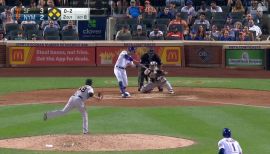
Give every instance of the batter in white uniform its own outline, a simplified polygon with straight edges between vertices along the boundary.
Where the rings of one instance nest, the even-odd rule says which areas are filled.
[[[231,137],[231,130],[227,128],[224,128],[223,133],[223,137],[225,137],[218,142],[219,154],[243,154],[242,151],[240,144],[235,140],[232,138]]]
[[[133,58],[131,56],[135,53],[135,49],[134,47],[130,47],[129,46],[128,51],[123,50],[119,55],[115,65],[114,68],[114,73],[117,79],[119,86],[121,94],[121,95],[123,98],[130,97],[130,92],[129,94],[126,90],[127,85],[128,87],[128,80],[126,70],[127,65],[131,65],[133,67],[137,66],[133,63]]]
[[[45,112],[43,117],[44,121],[51,118],[63,115],[67,113],[74,108],[76,108],[81,112],[83,121],[83,133],[86,134],[88,133],[88,114],[85,105],[85,101],[89,98],[94,96],[94,91],[92,87],[91,88],[92,82],[92,80],[91,79],[87,79],[84,86],[80,87],[69,99],[69,100],[65,106],[62,110],[58,110],[47,112]]]

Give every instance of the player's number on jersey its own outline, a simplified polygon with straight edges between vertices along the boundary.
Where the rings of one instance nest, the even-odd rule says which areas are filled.
[[[236,150],[235,145],[232,143],[231,143],[234,153]]]
[[[84,86],[78,89],[82,92],[85,92],[87,88],[88,87]]]

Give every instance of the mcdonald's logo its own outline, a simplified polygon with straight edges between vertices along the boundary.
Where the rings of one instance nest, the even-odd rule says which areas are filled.
[[[24,49],[13,49],[12,52],[12,61],[21,62],[25,61],[24,60]]]
[[[178,50],[167,50],[166,61],[169,62],[178,62],[179,61],[179,57]]]

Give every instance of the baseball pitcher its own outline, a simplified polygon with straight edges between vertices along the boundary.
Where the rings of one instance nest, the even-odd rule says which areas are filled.
[[[67,113],[74,108],[77,108],[81,113],[83,121],[83,133],[86,134],[88,133],[88,114],[86,109],[85,102],[88,98],[92,97],[96,97],[98,96],[94,96],[94,91],[92,87],[92,81],[91,79],[87,79],[85,82],[85,85],[79,88],[69,99],[66,105],[65,106],[62,110],[58,110],[47,112],[45,112],[43,118],[45,122],[46,120],[54,117],[61,116]],[[101,98],[99,95],[98,97],[101,99]]]
[[[231,137],[231,130],[228,128],[224,128],[223,131],[223,137],[225,137],[218,142],[219,154],[243,154],[242,151],[240,144],[235,140],[232,138]]]
[[[130,97],[130,93],[126,91],[126,87],[128,86],[128,80],[126,70],[127,65],[131,65],[132,67],[136,67],[136,66],[133,62],[133,58],[131,57],[135,52],[135,48],[131,46],[131,47],[128,48],[128,51],[123,50],[119,55],[115,65],[114,68],[114,73],[117,79],[121,94],[122,97],[125,98]]]
[[[164,71],[159,69],[157,65],[157,62],[153,61],[151,62],[150,63],[149,68],[146,69],[144,73],[149,77],[150,81],[150,82],[145,85],[141,88],[141,92],[144,93],[148,93],[152,91],[155,87],[159,87],[164,88],[162,87],[166,86],[170,94],[174,94],[173,88],[169,82],[165,77],[165,74],[168,73]]]

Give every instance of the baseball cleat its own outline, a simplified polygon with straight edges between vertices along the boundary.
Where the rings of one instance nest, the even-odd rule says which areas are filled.
[[[126,92],[121,95],[123,97],[121,98],[126,98],[131,96],[129,92]]]
[[[47,112],[45,112],[43,116],[43,120],[46,121],[47,119]]]
[[[171,90],[170,89],[169,94],[174,94],[174,92],[175,91]]]

